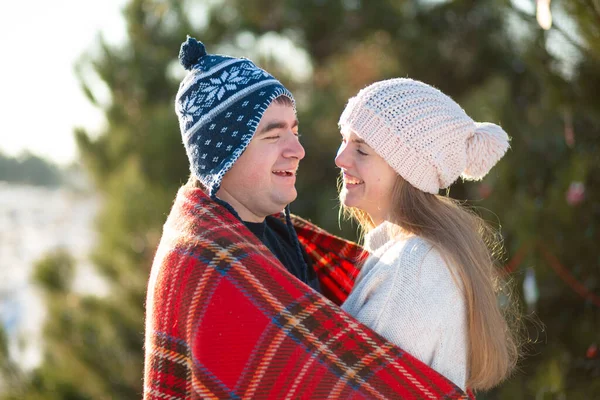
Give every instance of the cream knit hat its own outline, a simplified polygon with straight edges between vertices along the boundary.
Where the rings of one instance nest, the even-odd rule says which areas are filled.
[[[391,167],[416,188],[436,195],[440,189],[448,187],[461,176],[465,179],[474,180],[482,179],[506,152],[509,146],[509,137],[503,129],[495,124],[474,122],[457,103],[437,89],[422,82],[404,78],[397,78],[377,82],[363,89],[354,97],[350,99],[339,120],[340,129],[353,131],[389,163]]]

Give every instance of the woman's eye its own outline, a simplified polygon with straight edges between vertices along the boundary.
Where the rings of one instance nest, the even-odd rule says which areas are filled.
[[[267,139],[277,139],[281,137],[278,135],[273,135],[275,136],[271,136],[264,138]]]
[[[357,149],[357,151],[360,155],[365,156],[369,155],[367,154],[369,153],[366,153],[359,149]]]

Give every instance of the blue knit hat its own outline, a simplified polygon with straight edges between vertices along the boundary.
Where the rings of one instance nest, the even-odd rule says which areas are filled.
[[[240,156],[249,144],[264,113],[274,99],[280,96],[286,96],[294,103],[293,96],[279,81],[247,59],[219,55],[207,54],[204,45],[195,39],[188,36],[186,41],[181,45],[179,60],[188,73],[181,83],[175,101],[176,113],[179,119],[181,133],[189,161],[191,171],[209,191],[211,197],[218,191],[223,177]]]

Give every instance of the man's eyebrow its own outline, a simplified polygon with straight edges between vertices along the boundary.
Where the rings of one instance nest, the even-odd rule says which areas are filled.
[[[288,126],[287,122],[281,121],[274,121],[269,123],[258,132],[257,135],[261,135],[273,130],[278,129],[284,129]],[[293,123],[291,127],[291,129],[293,129],[297,127],[299,123],[300,122],[296,119]]]

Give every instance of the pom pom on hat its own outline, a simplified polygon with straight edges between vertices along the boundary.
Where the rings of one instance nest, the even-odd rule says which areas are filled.
[[[219,190],[223,177],[229,170],[248,146],[265,111],[275,98],[285,96],[293,100],[292,94],[274,77],[247,59],[207,53],[204,44],[188,35],[180,47],[179,58],[182,66],[189,71],[180,84],[175,100],[175,111],[178,117],[183,142],[190,164],[190,170],[202,183],[212,195]]]
[[[509,148],[509,138],[506,132],[500,126],[490,123],[479,123],[475,122],[476,128],[473,136],[467,139],[467,167],[461,175],[464,179],[471,180],[481,180],[503,156]]]
[[[194,38],[187,36],[187,41],[181,44],[179,55],[179,59],[181,64],[186,70],[190,70],[193,66],[197,64],[201,58],[207,54],[204,44]]]
[[[509,149],[509,138],[502,128],[490,123],[476,123],[454,100],[437,89],[422,82],[406,78],[395,78],[374,83],[361,90],[354,98],[350,99],[340,118],[339,124],[341,131],[350,130],[360,137],[400,175],[415,188],[428,193],[437,194],[440,189],[447,188],[461,176],[465,179],[475,180],[482,179]]]

